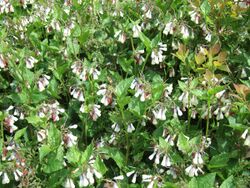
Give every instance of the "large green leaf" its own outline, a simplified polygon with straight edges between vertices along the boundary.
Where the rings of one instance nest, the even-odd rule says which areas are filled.
[[[234,183],[234,178],[232,175],[230,176],[225,180],[223,182],[220,187],[221,188],[235,188],[236,187]]]
[[[127,94],[127,90],[128,90],[134,78],[132,77],[125,79],[119,82],[115,89],[115,93],[117,96],[118,97],[123,96],[121,95],[125,95]]]
[[[112,158],[120,168],[121,170],[124,167],[125,163],[125,157],[118,149],[110,147],[107,147],[103,148],[100,150],[108,156]]]
[[[48,132],[48,143],[53,147],[59,147],[57,146],[61,145],[61,132],[56,128],[54,124],[51,124],[49,129]]]
[[[226,166],[227,166],[227,162],[229,161],[229,154],[225,153],[221,154],[213,156],[208,165],[209,168],[222,168]]]
[[[107,172],[108,169],[107,168],[104,163],[99,156],[97,156],[94,164],[94,168],[103,175]]]
[[[145,46],[147,50],[148,54],[151,50],[151,41],[150,40],[144,33],[140,32],[139,35],[139,37]]]
[[[210,13],[211,9],[211,5],[209,4],[208,0],[204,0],[200,7],[203,14],[206,16]]]
[[[20,138],[26,133],[27,127],[26,127],[24,128],[23,128],[19,130],[15,133],[14,140],[18,140]]]
[[[179,150],[180,150],[184,153],[186,153],[190,152],[191,148],[191,145],[189,143],[189,138],[187,137],[182,133],[180,133],[178,137],[177,145]]]

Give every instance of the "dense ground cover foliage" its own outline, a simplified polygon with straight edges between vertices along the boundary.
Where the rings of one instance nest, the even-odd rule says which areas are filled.
[[[176,188],[183,187],[198,188],[202,187],[243,188],[250,184],[249,160],[250,156],[250,108],[249,9],[249,1],[223,0],[167,0],[143,1],[127,0],[123,1],[109,0],[38,0],[0,0],[0,155],[0,187],[64,187],[68,188],[83,187],[149,187],[167,187]]]

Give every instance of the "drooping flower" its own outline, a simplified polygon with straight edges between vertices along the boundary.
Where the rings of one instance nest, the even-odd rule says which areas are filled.
[[[145,17],[149,19],[153,18],[152,17],[152,13],[150,9],[147,9],[149,10],[145,13]]]
[[[0,55],[0,68],[4,68],[3,69],[7,67],[7,62],[1,53]]]
[[[84,101],[85,99],[84,98],[83,91],[81,89],[77,88],[74,87],[71,92],[71,96],[72,95],[74,96],[72,97],[80,101]]]
[[[176,179],[177,178],[177,174],[175,169],[170,167],[167,171],[168,176],[169,175],[172,175],[173,179]]]
[[[147,175],[143,174],[142,177],[142,182],[149,182],[148,186],[146,187],[149,188],[153,188],[156,183],[157,178],[158,180],[157,176]]]
[[[115,132],[119,132],[120,131],[120,127],[119,124],[115,123],[111,126],[112,128]]]
[[[144,102],[145,100],[150,98],[151,96],[151,94],[149,92],[145,91],[145,89],[144,84],[140,84],[139,82],[137,83],[135,83],[135,91],[136,91],[134,96],[137,97],[141,96],[140,97],[140,101]],[[134,87],[132,82],[131,86]]]
[[[18,127],[13,124],[17,121],[18,121],[18,118],[12,115],[8,115],[4,120],[4,125],[7,130],[9,133],[13,133],[14,131],[18,129]]]
[[[101,88],[97,91],[97,95],[101,95],[103,96],[101,100],[101,103],[105,105],[106,106],[107,106],[112,103],[112,95],[111,91],[110,91],[107,89],[107,85],[105,84],[101,84],[99,88]]]
[[[134,131],[135,129],[135,128],[131,122],[127,127],[127,132],[130,133]]]
[[[89,184],[89,182],[85,174],[81,174],[83,175],[80,175],[79,186],[82,187],[87,187]]]
[[[78,61],[74,62],[71,66],[72,72],[79,76],[82,72],[82,65],[81,61]]]
[[[174,23],[171,21],[166,24],[164,29],[163,32],[165,35],[171,34],[171,36],[174,32]]]
[[[248,146],[249,148],[250,146],[250,134],[248,134],[248,129],[246,129],[241,136],[241,139],[242,137],[245,141],[244,140],[244,145]]]
[[[92,74],[93,79],[96,80],[97,80],[101,73],[100,72],[100,71],[95,68],[90,68],[89,73]]]
[[[125,43],[126,39],[126,34],[125,33],[121,33],[118,38],[118,41],[122,43],[122,44]]]
[[[176,106],[174,109],[173,117],[176,118],[178,118],[178,116],[182,116],[183,114],[183,112],[181,111],[179,106]]]
[[[165,139],[166,143],[167,142],[172,146],[174,146],[174,140],[176,136],[177,135],[173,135],[173,136],[169,134],[169,136],[168,134],[166,138]]]
[[[203,160],[200,152],[196,152],[193,159],[193,164],[197,165],[201,165],[205,162]]]
[[[92,106],[92,110],[90,111],[90,115],[93,120],[96,121],[98,118],[99,117],[101,116],[101,111],[98,109],[100,109],[100,105],[93,104],[95,105]]]
[[[194,11],[190,11],[189,14],[191,18],[191,20],[197,24],[199,24],[200,18],[201,18],[200,14],[196,11],[192,10]]]
[[[3,13],[7,13],[14,12],[14,8],[11,3],[7,0],[2,0],[4,1],[0,1],[0,14]]]
[[[155,119],[161,120],[165,121],[163,120],[166,120],[166,115],[165,114],[167,110],[165,107],[158,107],[158,108],[152,111],[154,115]]]
[[[38,116],[42,118],[46,117],[47,115],[47,118],[51,118],[54,122],[59,120],[59,115],[60,113],[64,113],[65,111],[64,109],[59,107],[59,105],[58,101],[56,101],[50,104],[43,104],[40,109],[38,113]]]
[[[167,45],[162,43],[159,43],[157,48],[156,48],[152,51],[151,56],[152,61],[151,64],[153,65],[162,63],[164,61],[166,56],[164,55],[163,54],[164,51],[167,51]]]
[[[46,140],[47,134],[48,136],[48,131],[44,129],[41,129],[41,130],[37,132],[37,138],[38,142],[42,142],[45,138]]]
[[[10,180],[7,173],[5,171],[3,174],[2,180],[2,184],[7,184],[11,181]]]
[[[63,40],[67,39],[65,38],[68,37],[71,35],[71,29],[69,27],[65,27],[63,31]]]
[[[162,160],[161,165],[165,167],[170,167],[171,166],[171,162],[169,156],[168,155],[164,155]]]
[[[72,179],[71,178],[67,178],[64,184],[64,187],[67,188],[75,188],[75,185]]]
[[[164,91],[164,96],[167,98],[169,98],[169,94],[170,96],[173,90],[173,84],[172,83],[167,86],[166,87]]]
[[[26,67],[29,69],[33,68],[35,63],[39,62],[38,61],[38,60],[31,56],[32,57],[27,58],[26,63]]]
[[[71,147],[77,144],[77,141],[78,137],[73,135],[71,132],[67,132],[69,133],[64,134],[63,140],[65,145],[68,147]]]
[[[133,33],[133,37],[136,38],[140,37],[139,36],[140,31],[141,33],[141,26],[137,25],[134,25],[132,29]]]
[[[13,172],[15,181],[20,181],[20,179],[23,175],[23,173],[18,169],[17,169]]]
[[[185,170],[185,173],[189,176],[191,177],[198,176],[199,171],[200,172],[203,174],[203,172],[201,168],[196,166],[192,164],[193,165],[188,166]]]
[[[72,124],[74,125],[70,125],[69,128],[70,129],[77,129],[78,125],[76,124]]]
[[[206,41],[211,42],[212,37],[211,33],[208,33],[205,38],[205,40],[208,40]]]
[[[123,180],[124,178],[124,176],[122,175],[120,175],[113,178],[115,180]]]
[[[181,27],[181,31],[180,31],[182,35],[183,38],[186,39],[190,37],[190,33],[187,26],[183,25]]]
[[[220,99],[224,94],[226,91],[227,90],[223,90],[215,94],[216,98]]]
[[[141,65],[144,61],[145,60],[142,55],[144,52],[144,50],[136,50],[134,57],[136,64]]]
[[[44,90],[45,90],[46,87],[49,83],[50,76],[46,75],[42,75],[44,76],[40,77],[37,83],[38,88],[40,92]]]

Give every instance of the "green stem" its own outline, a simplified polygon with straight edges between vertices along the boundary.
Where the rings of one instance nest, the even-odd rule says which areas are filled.
[[[141,73],[141,75],[144,71],[145,66],[150,54],[149,52],[148,52],[144,62],[142,66]]]
[[[206,137],[208,137],[209,123],[210,109],[210,98],[207,103],[208,107],[207,119],[206,126]]]
[[[4,141],[4,133],[3,122],[1,122],[1,136],[2,144]]]
[[[128,164],[129,152],[130,147],[129,142],[130,144],[129,140],[129,136],[127,131],[125,130],[126,144],[126,162],[125,160],[126,164]],[[122,117],[123,122],[125,118],[124,119],[124,115],[123,108],[120,107],[120,108],[121,113]]]
[[[190,130],[191,114],[190,103],[190,95],[189,86],[190,84],[188,79],[188,130]]]
[[[84,130],[85,136],[84,134],[85,138],[85,142],[86,146],[88,145],[87,140],[88,142],[87,138],[88,134],[87,135],[88,127],[86,120],[85,121],[85,132]]]

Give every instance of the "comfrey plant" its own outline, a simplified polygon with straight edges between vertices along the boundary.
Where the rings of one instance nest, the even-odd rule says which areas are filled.
[[[128,0],[124,1],[112,0],[51,0],[45,1],[23,0],[0,0],[0,187],[49,187],[53,188],[102,187],[106,188],[143,187],[151,188],[162,187],[188,187],[192,188],[235,187],[245,188],[249,186],[250,130],[250,56],[248,48],[249,44],[249,0],[229,0],[225,1],[205,0],[158,0],[140,1]]]

